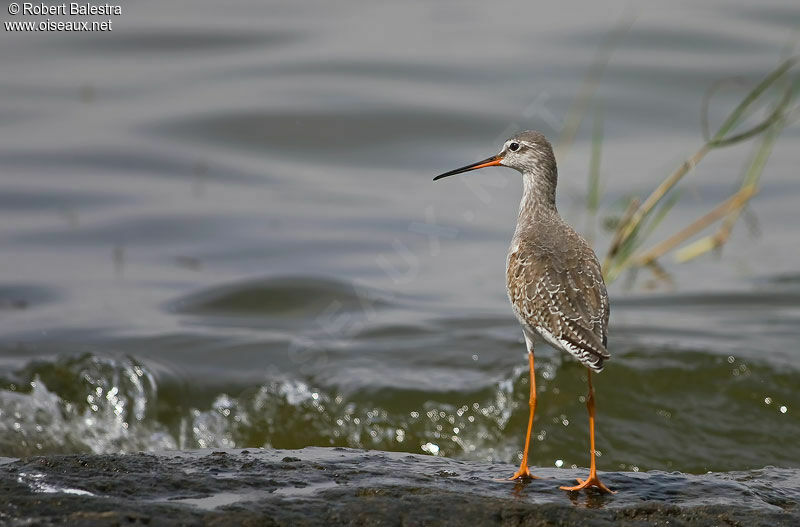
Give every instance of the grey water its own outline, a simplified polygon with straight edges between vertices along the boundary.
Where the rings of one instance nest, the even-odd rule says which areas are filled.
[[[477,460],[518,462],[527,416],[528,383],[523,338],[505,298],[504,265],[522,186],[516,173],[495,168],[433,184],[433,175],[494,154],[504,138],[519,129],[539,129],[555,140],[614,28],[631,25],[616,38],[573,144],[559,153],[559,211],[582,232],[594,231],[601,256],[610,238],[600,225],[630,193],[644,195],[702,144],[703,94],[727,78],[709,105],[711,124],[719,123],[752,85],[776,66],[800,28],[800,7],[794,2],[710,2],[692,8],[649,5],[452,2],[385,4],[346,2],[143,2],[126,3],[109,33],[0,33],[0,455],[206,448],[341,446],[413,452]],[[674,283],[657,283],[644,272],[611,284],[610,360],[597,381],[599,467],[606,470],[728,471],[800,466],[800,269],[798,127],[783,132],[767,163],[761,189],[722,252],[685,265],[662,259]],[[539,401],[531,463],[555,469],[588,464],[584,369],[549,348],[537,350]],[[654,242],[683,227],[734,192],[756,142],[714,151],[687,178],[677,207],[653,235]],[[602,116],[601,213],[595,228],[584,210],[594,119]]]

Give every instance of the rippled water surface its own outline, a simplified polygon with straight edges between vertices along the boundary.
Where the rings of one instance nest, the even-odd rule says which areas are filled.
[[[522,186],[514,172],[493,169],[433,184],[432,175],[490,155],[509,132],[534,127],[555,138],[604,39],[624,19],[633,24],[618,40],[592,100],[603,109],[603,211],[631,192],[645,193],[700,145],[702,94],[716,81],[735,76],[752,84],[774,67],[800,23],[796,2],[715,2],[691,11],[657,8],[537,6],[528,2],[403,4],[198,2],[167,4],[145,1],[124,6],[111,34],[0,34],[0,455],[177,448],[334,445],[436,454],[471,459],[518,461],[527,417],[528,384],[523,337],[504,296],[504,262]],[[783,133],[767,165],[763,188],[722,254],[682,266],[664,260],[675,287],[652,290],[644,272],[630,289],[622,279],[611,286],[610,362],[597,379],[599,466],[611,470],[721,471],[800,466],[800,238],[798,234],[798,127]],[[532,463],[563,468],[588,464],[584,368],[549,348],[537,350],[539,400]],[[676,213],[659,228],[656,239],[681,227],[733,192],[751,145],[713,152],[689,178]],[[591,114],[570,149],[560,151],[559,209],[585,232],[583,205],[591,146]],[[719,120],[747,89],[730,84],[712,101],[711,118]],[[598,228],[597,250],[606,249],[609,235]]]

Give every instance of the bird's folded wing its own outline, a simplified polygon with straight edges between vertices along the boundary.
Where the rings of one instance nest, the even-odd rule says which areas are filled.
[[[602,367],[602,360],[610,358],[606,348],[609,311],[608,299],[599,264],[592,253],[537,253],[522,247],[510,254],[508,264],[508,289],[511,302],[523,322],[532,327],[550,334],[564,349],[577,357],[585,364],[598,369]]]

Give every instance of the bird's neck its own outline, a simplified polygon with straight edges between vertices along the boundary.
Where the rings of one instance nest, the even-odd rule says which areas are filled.
[[[517,235],[529,228],[541,223],[549,223],[560,219],[556,206],[555,195],[555,190],[557,177],[554,170],[553,173],[524,172],[523,177],[524,192],[520,205],[517,227]]]

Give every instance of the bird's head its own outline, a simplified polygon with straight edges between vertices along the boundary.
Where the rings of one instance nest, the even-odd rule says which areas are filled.
[[[499,153],[488,158],[436,176],[433,181],[454,175],[492,166],[503,166],[512,168],[524,174],[551,179],[554,187],[556,174],[556,163],[551,145],[544,135],[535,131],[524,131],[516,134],[504,142],[502,149]]]

